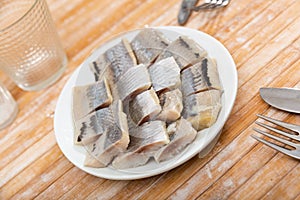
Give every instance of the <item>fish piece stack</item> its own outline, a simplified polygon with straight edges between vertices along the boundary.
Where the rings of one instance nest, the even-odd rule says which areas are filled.
[[[116,169],[131,168],[146,164],[149,160],[153,159],[157,162],[163,162],[179,155],[200,134],[202,130],[213,125],[217,119],[221,106],[222,87],[220,81],[216,62],[208,56],[206,51],[197,43],[189,37],[181,36],[172,42],[167,39],[162,32],[151,28],[146,28],[140,31],[130,42],[125,38],[102,54],[95,61],[90,64],[90,68],[95,78],[95,83],[81,86],[74,87],[73,94],[74,143],[86,147],[87,153],[84,165],[91,167],[105,167],[111,164]]]

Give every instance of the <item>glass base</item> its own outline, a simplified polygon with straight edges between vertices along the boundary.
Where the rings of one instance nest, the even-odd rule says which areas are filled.
[[[66,69],[67,67],[67,58],[65,58],[63,63],[61,69],[56,72],[56,73],[46,80],[42,82],[32,86],[27,86],[19,84],[17,86],[26,91],[37,91],[45,88],[51,85],[57,81],[62,75]]]
[[[16,102],[13,110],[12,113],[11,113],[9,118],[8,118],[4,121],[0,122],[0,130],[3,129],[12,123],[15,119],[17,115],[19,110],[18,107],[17,103]]]

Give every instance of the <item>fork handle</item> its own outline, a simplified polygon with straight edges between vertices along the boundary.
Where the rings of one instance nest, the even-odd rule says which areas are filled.
[[[191,14],[192,10],[198,2],[198,0],[183,0],[179,11],[178,18],[178,22],[180,25],[184,25],[187,21]]]

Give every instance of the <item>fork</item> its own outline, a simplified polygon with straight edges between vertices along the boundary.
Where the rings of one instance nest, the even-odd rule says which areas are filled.
[[[300,159],[300,144],[285,139],[271,134],[256,128],[254,128],[255,131],[265,136],[273,139],[291,147],[293,147],[292,149],[283,147],[276,144],[254,135],[251,135],[253,138],[274,149],[282,153],[297,159]],[[258,117],[291,131],[298,133],[299,134],[295,134],[281,130],[278,129],[260,122],[256,122],[256,124],[269,130],[277,133],[283,136],[300,142],[300,126],[293,124],[288,123],[281,121],[265,116],[258,114],[257,115]]]
[[[198,6],[194,6],[192,9],[193,11],[206,10],[222,7],[226,6],[227,4],[228,6],[229,0],[209,0],[209,1],[202,4]]]
[[[178,22],[180,25],[184,25],[187,21],[190,16],[192,11],[197,11],[195,12],[202,10],[209,10],[226,6],[229,2],[231,0],[209,0],[204,3],[203,3],[198,6],[195,5],[198,3],[198,0],[183,0],[181,6],[178,16]]]

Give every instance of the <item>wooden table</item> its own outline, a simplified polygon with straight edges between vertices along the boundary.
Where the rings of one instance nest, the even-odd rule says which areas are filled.
[[[60,92],[74,71],[94,49],[114,35],[121,32],[146,26],[177,25],[177,14],[182,1],[176,0],[144,0],[47,0],[60,36],[69,59],[68,67],[62,78],[49,88],[36,92],[26,92],[21,90],[8,78],[2,73],[0,77],[18,102],[20,111],[14,123],[0,131],[0,199],[97,199],[195,199],[300,199],[300,163],[257,142],[249,136],[256,133],[251,129],[258,126],[253,122],[257,121],[256,112],[291,122],[300,124],[299,116],[274,109],[263,102],[258,93],[260,87],[265,86],[288,87],[300,87],[300,0],[279,0],[275,1],[257,0],[234,0],[224,9],[207,12],[193,13],[186,26],[208,33],[224,44],[232,55],[236,64],[239,78],[238,93],[235,105],[218,142],[211,152],[204,158],[195,157],[184,164],[170,171],[153,177],[131,181],[113,181],[95,177],[84,172],[73,165],[62,153],[55,140],[53,124],[54,111]]]

